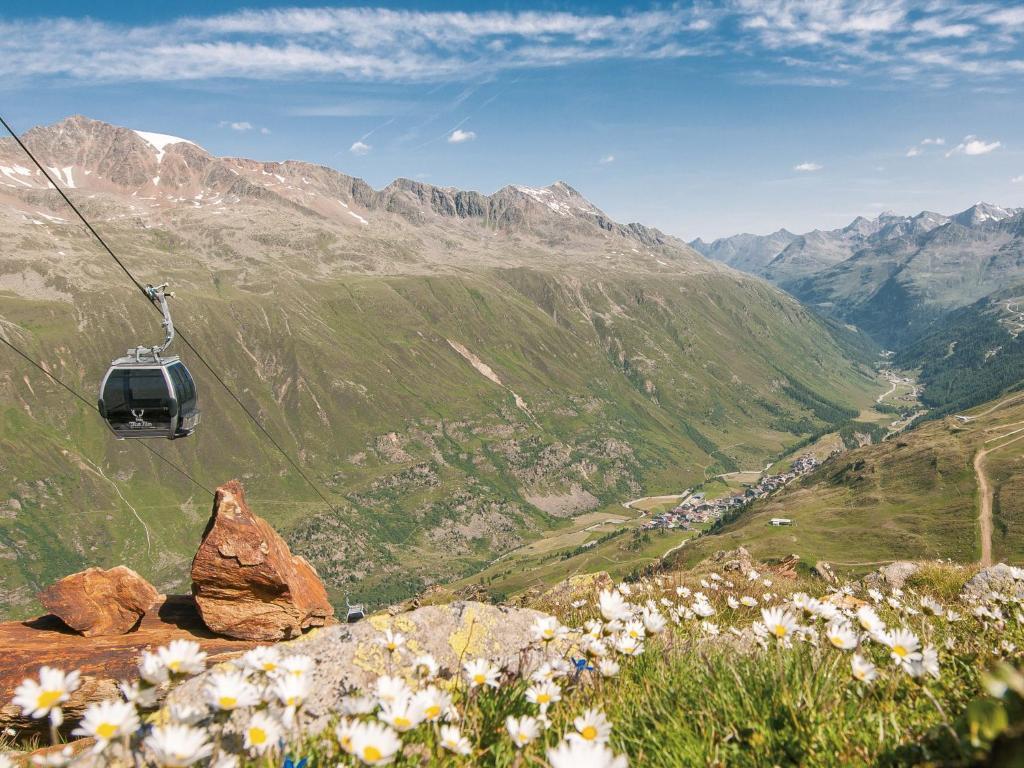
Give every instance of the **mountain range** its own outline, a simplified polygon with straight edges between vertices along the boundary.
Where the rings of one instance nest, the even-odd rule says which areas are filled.
[[[508,186],[490,195],[399,179],[381,190],[326,166],[214,156],[191,141],[76,117],[26,132],[24,142],[142,282],[171,282],[175,323],[210,363],[212,370],[178,345],[198,384],[202,422],[195,436],[142,449],[138,442],[116,442],[93,411],[4,348],[0,378],[0,613],[31,613],[35,592],[55,577],[92,565],[128,564],[164,591],[177,590],[206,518],[207,489],[236,476],[245,481],[253,508],[272,522],[315,565],[339,606],[346,596],[384,602],[412,594],[426,584],[465,575],[583,511],[614,507],[643,491],[676,491],[717,471],[757,466],[809,435],[855,416],[878,394],[870,344],[760,279],[705,258],[683,242],[644,225],[617,223],[568,185]],[[155,313],[11,139],[0,141],[0,333],[91,403],[108,362],[132,345],[161,337]],[[216,381],[219,376],[331,501],[323,504]]]
[[[810,306],[841,321],[854,324],[885,346],[899,347],[926,332],[937,319],[954,309],[972,304],[995,291],[1024,278],[1024,209],[1004,208],[980,202],[965,211],[949,216],[927,211],[908,217],[885,212],[874,219],[859,217],[844,228],[793,236],[783,230],[766,236],[740,235],[711,242],[695,241],[690,245],[703,253],[767,278]]]

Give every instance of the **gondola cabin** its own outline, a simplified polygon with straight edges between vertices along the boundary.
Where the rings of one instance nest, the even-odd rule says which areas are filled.
[[[98,407],[101,414],[117,438],[180,438],[192,434],[198,425],[200,416],[195,384],[189,371],[178,357],[161,357],[157,360],[125,356],[112,363],[101,385]]]

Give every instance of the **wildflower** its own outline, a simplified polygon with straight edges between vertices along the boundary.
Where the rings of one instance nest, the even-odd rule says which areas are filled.
[[[711,637],[717,637],[720,633],[720,629],[717,624],[705,620],[700,623],[701,630]]]
[[[194,725],[206,715],[207,711],[206,707],[200,707],[179,703],[168,705],[166,709],[170,722],[181,724],[185,724]]]
[[[539,706],[543,709],[547,707],[551,704],[561,700],[561,692],[557,684],[553,682],[544,682],[530,686],[525,693],[527,700]]]
[[[309,656],[301,655],[292,655],[282,659],[280,665],[282,672],[288,675],[297,676],[304,676],[308,674],[312,668],[313,664],[313,660]]]
[[[172,640],[168,646],[158,648],[157,655],[172,675],[178,675],[189,676],[198,674],[204,670],[207,654],[201,650],[198,642],[182,639]]]
[[[627,596],[631,595],[632,589],[629,584],[623,582],[618,586],[618,590],[622,595]]]
[[[339,744],[346,753],[353,754],[353,736],[356,728],[361,722],[344,716],[339,722],[335,729],[335,734]]]
[[[277,720],[264,712],[255,712],[244,728],[244,745],[246,749],[255,754],[261,755],[270,750],[275,748],[281,738],[281,727]]]
[[[874,588],[869,588],[868,593],[869,597],[876,603],[880,603],[884,598],[883,594],[878,590]]]
[[[667,621],[662,613],[655,609],[648,609],[643,612],[642,617],[644,627],[648,633],[653,635],[661,633],[667,625]]]
[[[883,639],[883,643],[889,647],[893,661],[899,665],[908,665],[923,658],[919,651],[920,643],[916,635],[906,629],[899,629],[887,633]]]
[[[72,732],[72,735],[95,738],[94,752],[100,752],[114,739],[133,734],[141,725],[135,706],[129,703],[115,700],[111,700],[93,704],[87,707],[78,727]]]
[[[402,633],[393,631],[389,628],[385,630],[384,634],[378,641],[388,652],[393,654],[399,651],[406,641],[406,637]]]
[[[280,664],[280,654],[276,648],[269,646],[259,646],[247,652],[242,658],[242,662],[245,667],[256,672],[261,672],[265,674],[272,674],[278,671]]]
[[[513,742],[517,747],[522,748],[536,739],[540,733],[540,725],[536,718],[526,715],[519,718],[508,716],[506,720],[506,728],[511,737]]]
[[[618,768],[627,768],[628,762],[625,756],[616,756],[604,743],[572,740],[563,742],[551,749],[547,750],[547,758],[552,768]]]
[[[494,665],[485,659],[477,659],[464,664],[464,671],[471,688],[485,685],[495,689],[499,687],[499,669]]]
[[[158,686],[168,680],[169,675],[167,667],[164,662],[158,654],[154,652],[144,651],[140,657],[138,668],[140,678],[151,685]]]
[[[145,746],[152,752],[155,763],[166,768],[184,768],[210,756],[214,746],[208,742],[207,732],[193,726],[177,724],[170,724],[154,727],[144,741]]]
[[[740,604],[738,600],[731,595],[727,597],[727,604],[731,610],[735,610],[739,608]]]
[[[311,683],[308,678],[294,675],[290,675],[279,679],[274,683],[273,692],[286,707],[299,707],[308,696],[311,688]]]
[[[378,717],[400,733],[411,730],[421,724],[424,719],[424,713],[417,699],[413,697],[406,697],[390,703],[383,705]]]
[[[703,618],[707,618],[715,614],[715,609],[710,604],[705,597],[701,596],[703,599],[696,600],[691,607],[692,613]]]
[[[770,634],[779,640],[786,640],[797,629],[798,625],[796,620],[790,612],[780,608],[762,608],[761,613],[764,624]]]
[[[680,586],[676,588],[676,595],[684,599],[687,598],[691,595],[690,589],[684,586]]]
[[[607,646],[602,640],[591,640],[583,646],[586,653],[593,657],[601,657],[607,655],[608,651]]]
[[[885,625],[873,608],[864,604],[857,611],[857,618],[862,628],[866,631],[874,635],[884,630]]]
[[[154,687],[140,685],[139,681],[127,682],[123,681],[118,684],[119,690],[124,697],[126,701],[130,702],[139,707],[147,708],[156,706],[158,696],[158,689]]]
[[[877,670],[874,664],[860,655],[855,653],[851,658],[851,670],[853,678],[859,681],[869,683],[874,681],[877,676]]]
[[[754,607],[758,605],[758,601],[756,597],[744,595],[740,599],[740,604],[747,607]]]
[[[62,720],[60,707],[80,685],[80,675],[77,670],[67,673],[52,667],[44,666],[39,669],[39,683],[34,679],[26,679],[16,688],[12,703],[16,706],[21,707],[23,715],[38,718],[49,716],[54,725],[59,725]]]
[[[617,676],[620,670],[620,664],[612,659],[603,658],[598,663],[598,669],[603,677],[613,677]]]
[[[347,696],[342,701],[342,710],[349,715],[359,715],[370,714],[376,707],[376,702],[371,696]]]
[[[561,625],[557,618],[550,616],[537,618],[531,629],[534,641],[547,643],[565,635],[568,630]]]
[[[629,618],[631,614],[630,606],[626,602],[619,591],[609,590],[602,590],[599,595],[599,609],[606,621],[625,620]]]
[[[749,581],[754,581],[760,578],[759,573],[751,568],[746,575]]]
[[[393,729],[376,722],[356,723],[352,726],[351,741],[351,752],[365,764],[370,765],[383,765],[391,763],[401,746],[401,741]]]
[[[405,681],[400,678],[387,675],[383,675],[377,679],[375,688],[377,696],[382,704],[388,704],[410,696],[411,692]]]
[[[259,703],[260,697],[256,688],[246,678],[242,671],[234,670],[213,673],[205,687],[206,696],[211,705],[218,709],[225,711],[230,711],[240,707],[251,707]]]
[[[456,754],[465,756],[471,753],[471,745],[468,739],[462,735],[458,727],[451,725],[443,725],[440,729],[440,743],[443,748]]]
[[[422,679],[429,680],[434,679],[439,673],[439,665],[435,658],[429,654],[424,654],[416,658],[413,664],[413,671],[416,676]]]
[[[452,703],[451,696],[435,686],[430,686],[414,695],[413,701],[425,720],[433,722],[439,720],[451,710]]]
[[[857,637],[851,626],[846,621],[841,622],[834,622],[826,628],[826,635],[829,641],[832,646],[841,650],[851,650],[855,648],[857,644]]]
[[[625,634],[615,636],[613,643],[617,651],[623,655],[638,656],[642,654],[644,649],[643,641]]]
[[[624,634],[635,640],[641,640],[645,637],[646,633],[645,627],[642,621],[634,619],[626,623],[623,630]]]
[[[574,609],[579,609],[584,607],[587,603],[587,601],[583,599],[579,599],[571,602],[570,606]]]
[[[923,672],[931,676],[937,680],[940,676],[940,668],[938,658],[938,654],[936,650],[933,646],[926,646],[923,651],[920,663]]]
[[[601,638],[603,634],[603,623],[599,620],[593,619],[587,621],[584,625],[584,636],[589,637],[596,640]]]
[[[587,710],[580,716],[575,718],[573,722],[576,732],[568,734],[567,739],[580,741],[605,743],[609,739],[612,728],[612,724],[601,710],[592,708]]]

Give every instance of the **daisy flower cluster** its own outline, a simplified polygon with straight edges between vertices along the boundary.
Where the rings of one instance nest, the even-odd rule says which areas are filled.
[[[751,569],[698,576],[658,576],[614,585],[575,599],[557,616],[539,614],[530,628],[530,646],[511,658],[468,657],[442,663],[392,625],[374,637],[385,672],[368,678],[363,688],[347,688],[325,707],[322,690],[315,690],[316,662],[309,656],[289,652],[287,644],[257,648],[211,670],[198,644],[181,639],[140,656],[137,680],[121,685],[121,698],[90,704],[71,734],[92,739],[92,748],[76,759],[118,763],[235,768],[312,754],[330,766],[475,764],[481,760],[556,768],[624,768],[629,764],[622,745],[634,743],[612,719],[619,686],[634,685],[640,657],[681,658],[707,649],[742,654],[758,664],[798,652],[828,661],[842,690],[857,698],[903,686],[926,686],[966,653],[1014,661],[1024,625],[1024,570],[1011,569],[1011,583],[949,603],[911,589],[845,586],[814,596]],[[48,720],[56,736],[65,706],[80,685],[79,673],[44,667],[18,687],[13,702],[28,717]],[[991,695],[1024,691],[1024,677],[1007,665],[982,680]],[[38,760],[39,768],[64,768],[74,757],[69,749]],[[192,685],[201,696],[165,698],[172,688],[202,673]],[[315,713],[306,707],[316,692]]]

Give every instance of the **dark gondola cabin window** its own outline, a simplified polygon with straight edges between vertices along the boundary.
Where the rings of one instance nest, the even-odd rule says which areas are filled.
[[[175,363],[168,368],[178,400],[180,413],[184,415],[192,412],[196,405],[196,392],[195,385],[185,366],[180,363]]]
[[[136,428],[147,431],[151,429],[168,429],[170,420],[170,396],[166,380],[160,368],[115,370],[109,376],[104,392],[104,403],[108,422],[113,426]]]

